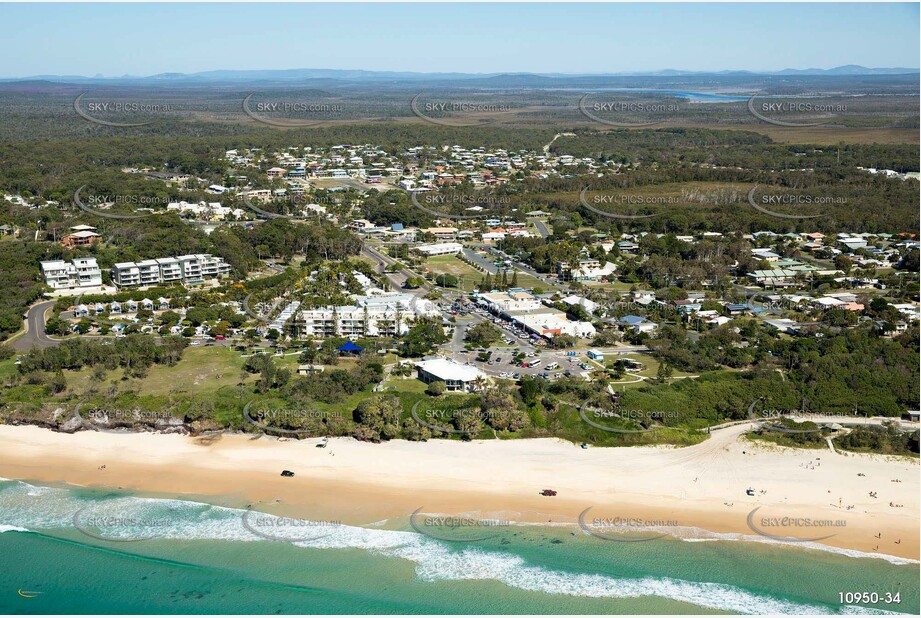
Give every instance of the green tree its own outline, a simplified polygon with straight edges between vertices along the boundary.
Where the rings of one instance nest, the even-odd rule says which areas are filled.
[[[468,330],[465,336],[465,341],[474,347],[488,347],[500,340],[502,335],[501,331],[489,322],[480,322]]]
[[[399,398],[387,395],[378,395],[363,400],[356,408],[353,414],[354,421],[372,431],[373,439],[390,439],[398,437],[400,433],[400,419],[402,408]]]
[[[406,357],[421,357],[428,353],[437,345],[444,343],[448,340],[440,323],[436,318],[421,318],[415,322],[404,337],[400,349],[402,355]]]
[[[428,384],[425,390],[425,393],[433,397],[437,397],[443,395],[446,389],[446,384],[442,381],[437,380]]]

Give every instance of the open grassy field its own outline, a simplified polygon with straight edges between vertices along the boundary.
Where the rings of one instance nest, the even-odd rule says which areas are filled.
[[[425,268],[436,274],[448,274],[456,276],[460,279],[461,289],[465,292],[469,292],[476,288],[478,284],[482,279],[484,275],[459,259],[453,255],[447,255],[443,256],[436,256],[429,258],[424,262]]]
[[[729,125],[720,128],[753,131],[767,136],[778,143],[826,145],[835,145],[843,143],[852,144],[919,144],[919,132],[917,128],[880,128],[848,127],[844,128],[822,127],[786,127],[762,123],[750,125]]]
[[[612,381],[611,385],[619,390],[626,388],[638,388],[650,383],[649,380],[655,380],[660,364],[652,355],[643,353],[634,353],[623,355],[605,355],[605,366],[612,367],[617,360],[629,359],[642,364],[643,368],[641,371],[630,371],[625,374],[623,379],[618,381]],[[694,374],[673,370],[672,380],[683,379]],[[637,380],[638,376],[645,378],[645,380]]]

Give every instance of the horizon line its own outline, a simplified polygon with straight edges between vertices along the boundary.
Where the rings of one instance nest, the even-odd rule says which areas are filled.
[[[854,67],[871,71],[903,70],[907,72],[921,72],[921,67],[888,66],[868,67],[863,65],[845,64],[827,68],[815,67],[800,68],[786,67],[782,69],[747,69],[733,68],[709,70],[664,68],[633,71],[585,72],[495,71],[491,72],[469,71],[425,71],[390,69],[335,68],[321,67],[259,68],[247,68],[243,69],[229,68],[209,69],[191,72],[175,71],[165,71],[143,75],[130,74],[112,75],[97,74],[93,75],[45,73],[20,76],[2,76],[0,80],[21,80],[59,78],[102,79],[146,79],[166,75],[193,76],[210,73],[231,72],[272,72],[317,71],[384,73],[399,73],[423,76],[428,75],[463,75],[484,77],[507,76],[568,77],[658,76],[659,73],[670,72],[690,74],[711,75],[723,73],[749,73],[755,75],[767,75],[790,71],[820,71],[825,72],[847,67]]]

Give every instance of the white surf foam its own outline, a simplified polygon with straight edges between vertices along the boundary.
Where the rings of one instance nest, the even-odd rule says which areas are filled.
[[[408,560],[415,564],[416,576],[423,581],[493,580],[518,589],[549,594],[601,598],[659,597],[724,611],[760,614],[833,614],[829,607],[791,602],[753,593],[725,584],[650,577],[636,579],[620,578],[599,574],[578,574],[535,565],[512,553],[469,548],[459,550],[414,532],[335,525],[305,529],[307,534],[326,534],[320,538],[294,544],[301,547],[316,549],[361,549],[380,555]],[[165,524],[155,529],[157,538],[192,540],[264,541],[243,525],[244,510],[215,506],[200,502],[127,496],[101,500],[80,498],[68,489],[45,488],[36,495],[34,487],[24,482],[0,490],[0,531],[25,531],[41,529],[73,529],[73,514],[84,507],[87,517],[94,515],[129,518],[165,520]],[[741,540],[739,535],[719,535],[696,530],[686,540]],[[844,613],[891,613],[849,606]],[[137,534],[136,530],[126,529],[125,536]],[[106,533],[113,536],[121,533],[113,530]],[[759,543],[770,540],[755,538]]]

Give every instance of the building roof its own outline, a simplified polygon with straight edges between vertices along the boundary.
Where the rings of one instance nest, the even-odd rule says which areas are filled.
[[[444,381],[453,380],[451,381],[471,382],[480,377],[486,379],[487,375],[475,367],[461,364],[445,358],[435,358],[437,359],[424,360],[416,363],[416,367]]]
[[[760,278],[775,278],[792,277],[798,274],[794,271],[785,269],[771,269],[769,270],[756,270],[748,275]]]

